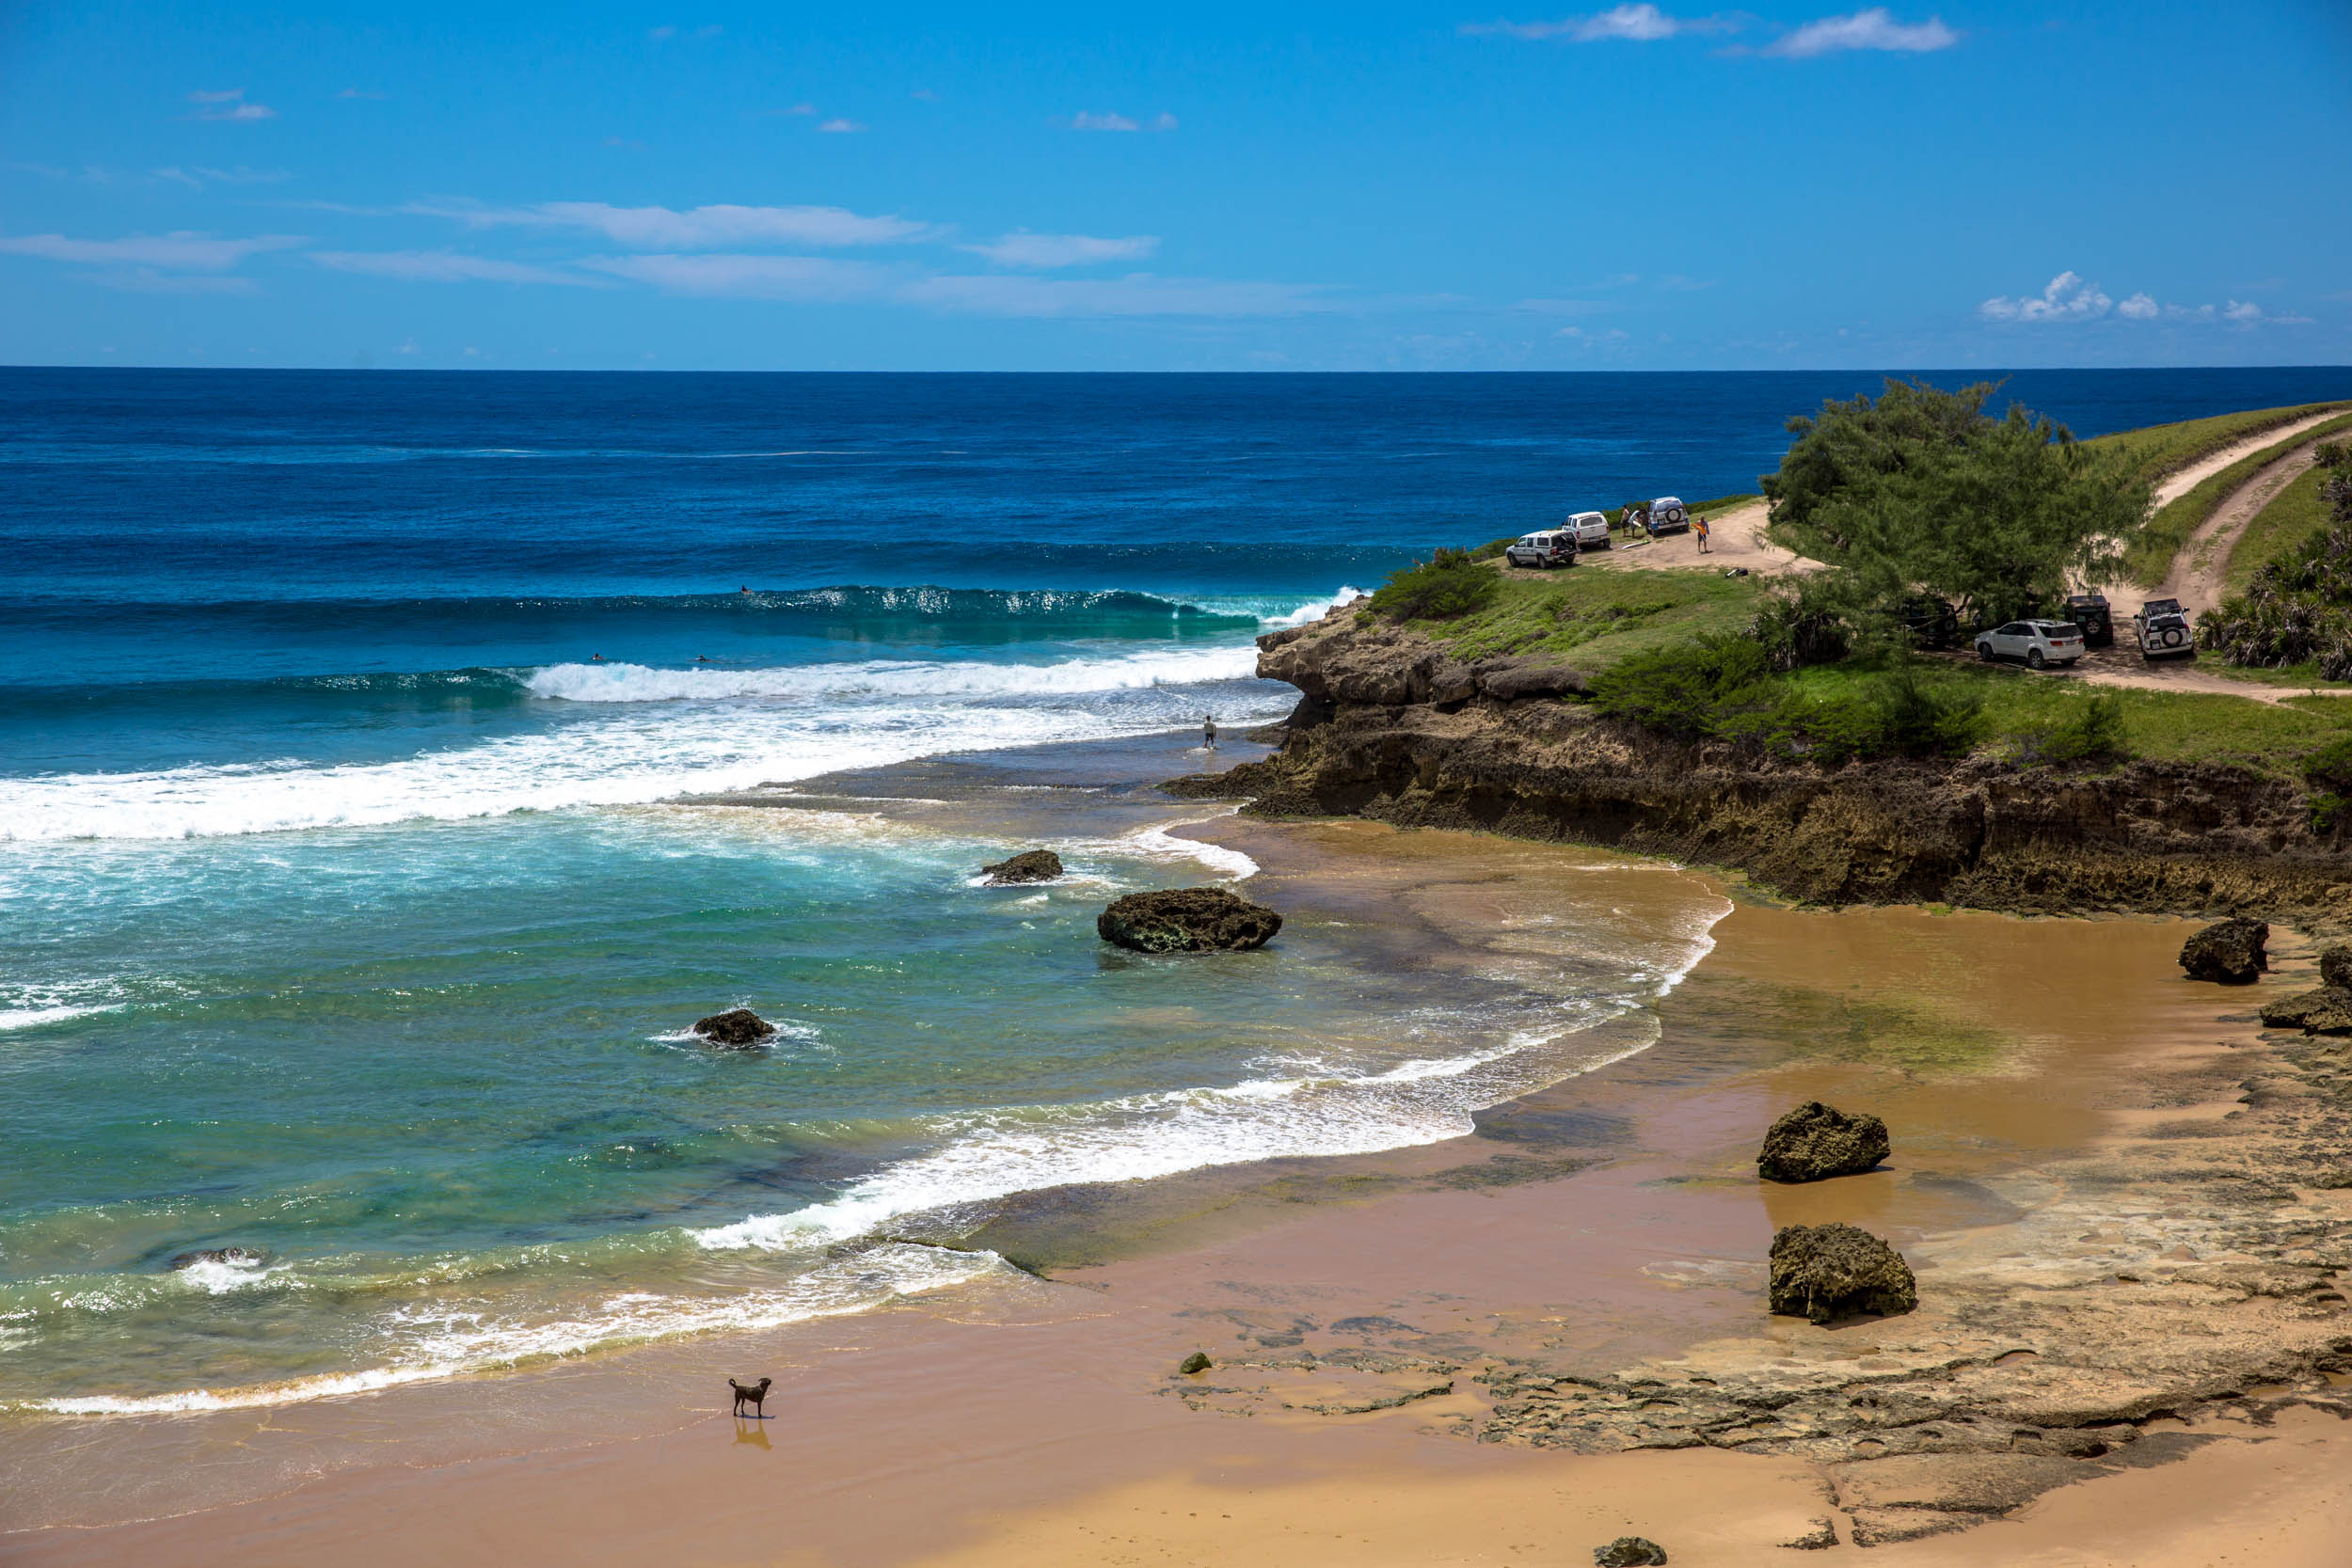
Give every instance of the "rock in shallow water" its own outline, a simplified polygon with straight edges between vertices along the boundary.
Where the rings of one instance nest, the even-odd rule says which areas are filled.
[[[701,1019],[693,1025],[693,1033],[714,1045],[728,1049],[745,1049],[756,1045],[776,1034],[776,1028],[747,1008],[737,1008]]]
[[[1759,1175],[1766,1180],[1783,1182],[1804,1182],[1870,1170],[1891,1151],[1884,1121],[1871,1115],[1848,1116],[1816,1100],[1782,1116],[1767,1132],[1757,1161]]]
[[[1657,1544],[1639,1536],[1623,1536],[1606,1545],[1593,1549],[1596,1568],[1656,1568],[1668,1562],[1667,1555]]]
[[[2266,922],[2241,917],[2225,920],[2201,929],[2189,938],[2181,951],[2179,962],[2192,979],[2235,984],[2250,983],[2268,967],[2265,947],[2268,929]]]
[[[2331,983],[2316,989],[2267,1002],[2260,1009],[2262,1023],[2268,1028],[2299,1028],[2310,1034],[2352,1034],[2352,988]]]
[[[991,885],[1023,884],[1057,879],[1064,875],[1064,864],[1055,851],[1039,849],[1019,853],[1001,863],[985,865],[980,869]]]
[[[1237,951],[1261,947],[1279,931],[1283,918],[1276,911],[1240,897],[1222,888],[1198,888],[1129,894],[1112,902],[1097,919],[1099,937],[1123,948],[1147,953],[1219,950]]]
[[[1913,1311],[1918,1304],[1915,1275],[1903,1259],[1881,1238],[1841,1222],[1814,1227],[1795,1226],[1780,1229],[1770,1248],[1769,1305],[1773,1313],[1809,1317],[1818,1325],[1858,1311],[1893,1315]]]
[[[2319,969],[2323,987],[2352,990],[2352,946],[2337,944],[2324,949],[2319,956]]]
[[[1210,1358],[1203,1352],[1196,1351],[1185,1357],[1178,1369],[1179,1374],[1190,1376],[1210,1370],[1213,1364]]]

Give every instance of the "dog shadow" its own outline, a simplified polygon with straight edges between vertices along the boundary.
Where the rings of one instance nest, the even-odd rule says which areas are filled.
[[[768,1418],[763,1416],[746,1418],[741,1417],[735,1418],[735,1433],[734,1443],[739,1446],[752,1446],[763,1450],[771,1450],[771,1439],[764,1427],[757,1424]]]

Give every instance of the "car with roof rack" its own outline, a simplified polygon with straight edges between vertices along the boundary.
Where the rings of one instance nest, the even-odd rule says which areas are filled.
[[[2143,661],[2170,657],[2195,657],[2195,639],[2185,610],[2177,598],[2166,597],[2146,601],[2132,619]]]

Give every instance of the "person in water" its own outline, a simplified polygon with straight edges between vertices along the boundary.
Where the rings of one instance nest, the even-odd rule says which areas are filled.
[[[1204,715],[1203,727],[1204,750],[1216,751],[1216,726],[1213,715]]]

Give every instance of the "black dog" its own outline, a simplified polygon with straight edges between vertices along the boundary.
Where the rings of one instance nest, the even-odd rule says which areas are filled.
[[[739,1384],[731,1376],[728,1381],[734,1396],[734,1414],[739,1418],[748,1404],[756,1418],[764,1418],[763,1399],[772,1384],[772,1378],[763,1377],[755,1385]]]

